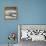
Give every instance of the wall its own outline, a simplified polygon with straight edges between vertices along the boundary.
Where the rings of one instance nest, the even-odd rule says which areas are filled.
[[[17,24],[46,24],[46,0],[0,0],[0,44],[7,44],[8,42],[7,35],[8,37],[9,32],[17,32]],[[18,18],[16,20],[12,20],[10,21],[4,20],[4,7],[9,6],[14,6],[12,5],[17,6],[18,10]]]

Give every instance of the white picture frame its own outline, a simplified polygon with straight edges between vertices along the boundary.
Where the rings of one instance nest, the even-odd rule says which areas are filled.
[[[26,29],[32,29],[32,30],[35,30],[38,29],[38,31],[40,31],[41,33],[38,34],[36,35],[34,34],[30,36],[34,36],[32,37],[33,40],[32,41],[46,41],[46,39],[44,38],[44,35],[46,36],[46,32],[43,32],[43,31],[46,31],[46,25],[20,24],[18,25],[18,40],[19,42],[22,40],[21,38],[21,31],[24,30],[26,31]],[[39,37],[35,37],[35,36],[39,36]],[[25,39],[28,40],[28,39]],[[23,38],[25,38],[23,37]],[[41,31],[40,30],[41,30]],[[43,33],[43,34],[42,33]],[[29,38],[30,39],[30,38]],[[34,38],[34,39],[33,38]]]

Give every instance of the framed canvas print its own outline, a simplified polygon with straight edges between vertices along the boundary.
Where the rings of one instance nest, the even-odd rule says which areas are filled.
[[[17,8],[15,7],[5,7],[5,19],[11,19],[9,20],[16,19],[17,15]]]

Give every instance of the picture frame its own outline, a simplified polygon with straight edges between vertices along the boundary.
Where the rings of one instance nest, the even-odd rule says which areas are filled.
[[[18,41],[20,42],[21,40],[31,40],[31,41],[46,41],[46,25],[45,24],[42,24],[40,25],[40,24],[18,24],[18,37],[19,38]],[[27,31],[28,30],[28,32],[27,33],[24,33],[24,31]],[[27,34],[28,37],[25,37],[26,35],[25,34]],[[32,31],[33,33],[31,34]],[[22,34],[23,32],[24,34]],[[25,30],[23,31],[23,30]],[[30,36],[30,37],[29,37]]]
[[[6,20],[13,20],[17,18],[17,7],[5,7],[4,10],[4,16]]]

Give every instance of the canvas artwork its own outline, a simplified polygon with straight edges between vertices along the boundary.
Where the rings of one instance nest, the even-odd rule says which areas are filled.
[[[16,19],[17,15],[17,12],[16,7],[5,7],[5,19],[12,19],[10,20],[15,19]]]

